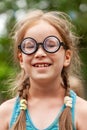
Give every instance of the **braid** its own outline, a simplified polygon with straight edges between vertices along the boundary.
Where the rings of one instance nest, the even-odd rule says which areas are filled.
[[[29,78],[26,78],[23,82],[21,88],[20,87],[18,91],[19,93],[19,97],[22,99],[26,99],[27,101],[28,96],[28,92],[30,84],[29,83]]]
[[[15,123],[11,129],[12,130],[26,130],[26,121],[25,110],[21,110],[19,115]],[[26,99],[27,100],[28,99],[29,87],[30,86],[29,83],[29,78],[26,78],[23,82],[21,88],[17,91],[19,91],[19,95],[20,99]]]
[[[67,106],[62,113],[59,120],[59,130],[73,130],[72,125],[72,121],[71,108]],[[70,96],[70,86],[68,80],[68,76],[67,71],[63,69],[62,74],[62,78],[64,83],[64,87],[66,90],[66,96]]]

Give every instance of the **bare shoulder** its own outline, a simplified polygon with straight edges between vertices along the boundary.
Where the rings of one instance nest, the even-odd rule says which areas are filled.
[[[11,112],[9,111],[13,108],[15,100],[17,99],[15,98],[8,100],[1,104],[0,107],[0,114],[3,112]]]
[[[83,115],[83,114],[87,114],[87,101],[77,96],[76,107],[77,112]]]
[[[76,117],[77,127],[78,129],[76,130],[85,130],[87,127],[87,101],[77,96],[76,107]]]
[[[8,130],[8,128],[10,120],[12,113],[14,105],[16,98],[14,98],[9,100],[8,100],[0,105],[0,122],[1,126],[0,124],[0,130],[3,129],[4,130]],[[3,119],[3,120],[2,121],[2,119]]]

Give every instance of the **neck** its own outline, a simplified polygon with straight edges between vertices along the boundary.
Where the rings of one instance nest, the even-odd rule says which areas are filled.
[[[30,85],[31,83],[29,91],[31,97],[43,98],[46,97],[44,98],[49,97],[53,97],[51,98],[56,97],[64,97],[65,95],[65,90],[61,84],[61,82],[57,80],[58,81],[53,81],[41,83],[33,82],[31,79],[30,81]]]

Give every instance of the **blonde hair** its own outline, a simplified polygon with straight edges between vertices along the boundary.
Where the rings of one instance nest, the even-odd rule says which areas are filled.
[[[18,46],[23,39],[26,32],[27,28],[32,26],[37,22],[41,20],[48,22],[50,24],[57,29],[57,30],[61,36],[63,40],[63,42],[67,45],[68,49],[69,49],[72,51],[73,55],[72,57],[70,66],[66,68],[63,68],[61,74],[63,81],[64,87],[66,90],[66,95],[69,96],[70,96],[70,87],[68,78],[69,76],[70,75],[74,73],[74,74],[79,75],[80,71],[80,64],[81,66],[80,58],[79,58],[77,46],[79,42],[79,38],[74,33],[74,27],[71,23],[71,21],[69,17],[64,13],[62,12],[52,11],[48,12],[44,12],[40,10],[38,10],[28,13],[26,17],[22,20],[16,24],[16,28],[15,30],[14,37],[13,37],[15,42],[14,47],[14,51],[15,59],[18,60],[18,59],[17,55],[19,50],[18,51]],[[15,82],[18,89],[20,99],[27,99],[29,95],[29,88],[30,86],[29,79],[26,75],[25,72],[21,72],[18,76],[16,81]],[[59,130],[72,130],[73,128],[72,123],[72,119],[71,114],[70,107],[66,107],[62,113],[59,119]],[[25,118],[22,117],[25,117],[25,111],[23,110],[22,109],[17,120],[11,129],[12,130],[19,130],[17,129],[25,130],[26,128],[25,122],[26,122]]]
[[[85,84],[84,80],[81,79],[75,76],[71,76],[70,74],[69,78],[70,86],[73,91],[80,97],[85,98],[85,94],[84,90]]]

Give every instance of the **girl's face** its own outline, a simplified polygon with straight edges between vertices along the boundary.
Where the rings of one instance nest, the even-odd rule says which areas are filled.
[[[18,55],[19,59],[21,68],[23,68],[31,80],[36,81],[37,81],[37,82],[42,80],[47,81],[58,79],[61,77],[61,72],[63,68],[63,67],[67,67],[70,63],[71,55],[71,51],[69,50],[65,51],[63,47],[61,46],[59,50],[57,52],[53,53],[49,53],[44,50],[43,49],[40,45],[39,48],[34,54],[28,55],[25,54],[21,52],[20,51]],[[28,28],[25,34],[24,38],[30,37],[34,39],[39,43],[42,43],[45,38],[52,35],[58,37],[59,40],[62,41],[63,41],[63,40],[57,30],[51,25],[47,22],[43,21],[39,21],[38,23],[34,24],[34,26]]]

